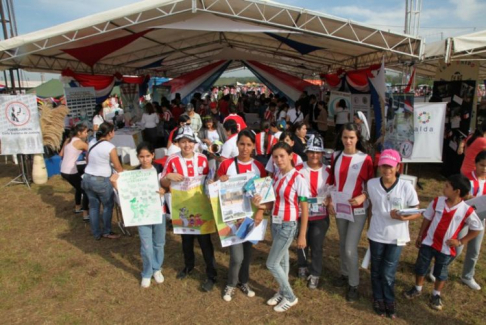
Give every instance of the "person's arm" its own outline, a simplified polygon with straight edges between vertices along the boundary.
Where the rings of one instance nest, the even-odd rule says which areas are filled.
[[[305,200],[300,202],[300,206],[302,213],[300,219],[300,227],[299,234],[297,242],[297,246],[299,249],[303,249],[307,246],[306,239],[307,230],[308,218],[308,204]]]
[[[166,189],[170,188],[171,183],[172,181],[177,182],[179,182],[183,180],[184,178],[184,176],[178,173],[167,173],[161,180],[161,186],[165,188]]]
[[[392,219],[404,221],[409,221],[417,219],[421,217],[423,215],[419,213],[418,214],[408,215],[407,216],[403,215],[399,215],[398,212],[400,210],[393,210],[390,212],[390,216]],[[414,208],[418,208],[418,206],[414,206],[416,207],[411,207]]]
[[[423,235],[424,233],[428,228],[431,222],[431,220],[424,218],[418,235],[416,240],[415,245],[418,249],[419,247],[420,249],[423,238]]]
[[[73,145],[76,149],[86,151],[88,150],[88,144],[85,142],[81,140],[78,140],[74,142]]]
[[[110,159],[113,164],[115,171],[119,173],[123,172],[123,168],[119,160],[117,153],[116,148],[113,148],[110,152]]]
[[[451,247],[456,247],[467,244],[468,242],[478,236],[480,232],[479,230],[469,230],[467,234],[467,235],[460,239],[450,239],[446,241],[446,244]]]
[[[62,157],[63,157],[64,153],[64,149],[67,144],[69,140],[70,139],[66,139],[59,153],[59,156]]]
[[[119,177],[119,174],[115,174],[115,173],[111,175],[110,180],[111,183],[113,187],[117,190],[118,190],[117,185],[117,181]]]

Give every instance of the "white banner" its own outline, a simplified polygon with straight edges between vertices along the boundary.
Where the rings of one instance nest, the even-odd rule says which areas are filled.
[[[414,142],[412,154],[410,159],[403,159],[403,163],[416,163],[420,162],[429,163],[438,163],[442,162],[443,139],[444,131],[446,107],[446,103],[417,103],[414,108]]]
[[[28,95],[4,95],[0,96],[0,105],[1,109],[0,116],[1,150],[1,155],[26,154],[40,154],[44,153],[42,136],[39,119],[39,115],[36,98],[36,95],[32,94]]]
[[[119,179],[117,180],[118,194],[124,222],[127,227],[132,226],[136,226],[158,224],[162,223],[163,212],[162,207],[161,197],[159,193],[159,186],[157,174],[154,168],[149,170],[138,170],[126,171],[119,174]]]

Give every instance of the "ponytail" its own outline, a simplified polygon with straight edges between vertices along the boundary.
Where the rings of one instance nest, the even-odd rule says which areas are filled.
[[[68,140],[67,144],[68,143],[70,143],[72,139],[80,133],[86,130],[87,128],[88,127],[84,124],[81,123],[76,125],[71,128]]]
[[[96,140],[98,141],[102,138],[108,136],[108,134],[114,130],[114,125],[106,122],[103,122],[99,127],[98,131],[96,133]]]

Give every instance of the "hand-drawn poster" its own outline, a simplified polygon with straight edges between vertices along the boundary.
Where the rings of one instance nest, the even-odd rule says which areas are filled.
[[[156,170],[133,170],[120,173],[117,182],[118,194],[124,222],[126,226],[137,226],[157,224],[162,223],[163,212],[162,207],[157,174]]]
[[[393,149],[399,152],[403,158],[409,158],[412,156],[415,139],[414,138],[414,93],[410,94],[391,94],[388,100],[388,104],[386,110],[386,124],[384,142],[384,149]]]
[[[210,202],[204,191],[203,186],[205,180],[205,176],[200,176],[196,177],[186,178],[180,182],[172,182],[171,187],[171,194],[172,198],[171,207],[171,216],[175,234],[190,234],[194,235],[207,234],[215,232],[215,223]]]
[[[44,152],[42,136],[39,119],[39,114],[35,95],[2,95],[0,98],[0,132],[1,150],[0,154],[4,155],[27,154],[40,154]]]
[[[254,175],[250,173],[246,173],[231,177],[225,182],[220,182],[220,188],[219,192],[221,207],[223,222],[239,219],[242,219],[253,214],[250,197],[245,195],[244,190],[245,185]]]

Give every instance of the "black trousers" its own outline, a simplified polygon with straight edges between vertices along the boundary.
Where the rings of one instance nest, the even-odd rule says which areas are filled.
[[[329,228],[330,221],[328,216],[327,218],[319,220],[309,221],[308,224],[306,237],[307,245],[303,253],[303,249],[298,249],[297,256],[298,254],[298,267],[308,267],[309,273],[314,276],[320,276],[322,272],[323,256],[323,242],[326,234]],[[310,257],[311,262],[309,264],[307,260]],[[309,257],[309,247],[310,249],[310,255]]]
[[[193,269],[195,265],[194,241],[197,237],[203,257],[205,261],[206,267],[206,272],[208,279],[215,279],[217,275],[215,265],[214,250],[210,234],[200,235],[185,235],[181,235],[182,239],[182,245],[184,257],[185,267],[189,269]]]
[[[88,197],[84,191],[81,187],[81,180],[82,182],[81,174],[78,173],[74,174],[67,174],[61,173],[61,176],[67,181],[68,181],[75,190],[75,203],[76,205],[80,205],[82,200],[82,209],[87,211],[89,208],[89,201]]]

